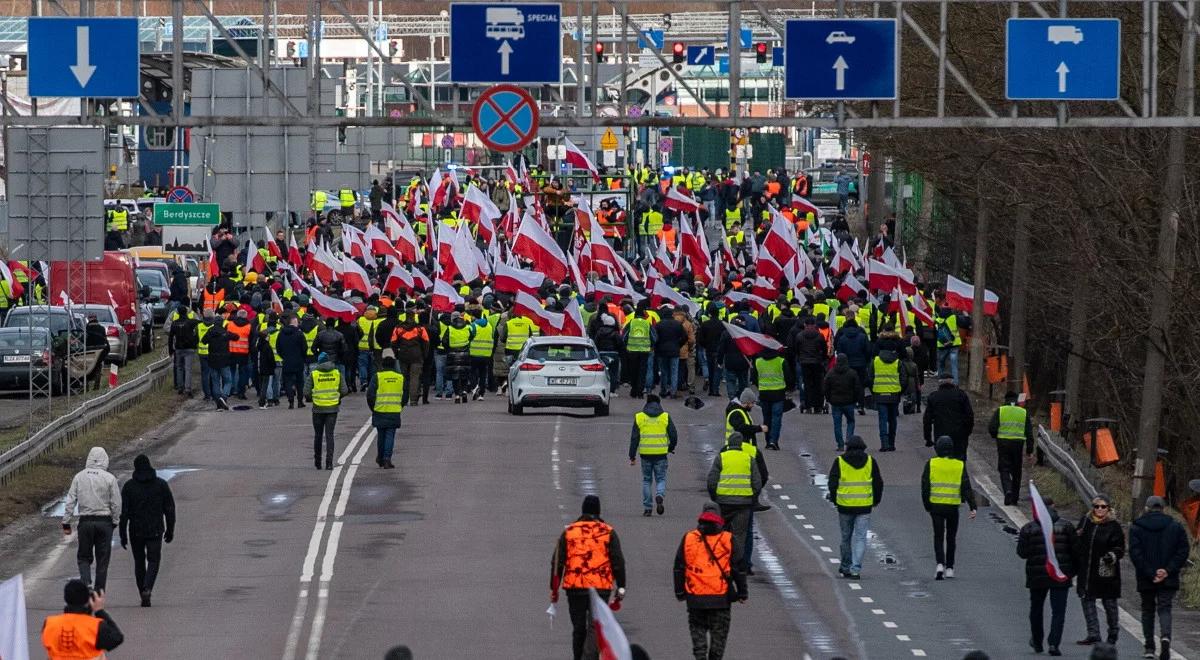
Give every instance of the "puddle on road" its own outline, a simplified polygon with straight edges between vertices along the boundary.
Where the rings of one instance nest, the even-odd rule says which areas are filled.
[[[42,510],[43,516],[49,518],[62,518],[65,514],[65,493],[62,497],[46,505]],[[201,470],[198,468],[157,468],[156,471],[157,476],[169,482],[178,475]]]

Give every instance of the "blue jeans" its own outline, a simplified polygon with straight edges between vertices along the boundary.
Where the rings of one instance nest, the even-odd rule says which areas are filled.
[[[707,360],[707,352],[704,347],[696,347],[696,360],[699,367],[701,377],[705,380],[709,380],[709,366]]]
[[[764,421],[768,426],[765,441],[768,446],[778,446],[781,431],[784,402],[782,400],[771,402],[759,401],[763,411]]]
[[[357,358],[357,370],[359,389],[365,391],[372,381],[375,371],[375,367],[372,351],[360,349]]]
[[[655,495],[665,497],[668,461],[666,455],[659,458],[648,458],[642,455],[641,460],[643,509],[648,510],[652,508],[653,500],[651,493],[651,481],[655,481]]]
[[[269,398],[273,401],[277,402],[280,400],[282,380],[282,372],[283,370],[281,365],[277,365],[275,368],[274,374],[271,381]]]
[[[244,396],[247,388],[251,380],[251,371],[249,361],[239,361],[233,363],[231,367],[231,380],[236,380],[236,385],[230,389],[235,392],[240,396]]]
[[[842,418],[845,418],[846,426],[845,437],[853,436],[855,431],[855,404],[848,404],[844,405],[831,405],[831,410],[833,421],[834,436],[838,450],[844,449],[844,439],[842,427]]]
[[[849,514],[839,512],[839,519],[841,535],[840,555],[841,554],[840,570],[858,575],[861,571],[862,562],[866,547],[866,539],[869,526],[870,514]]]
[[[396,427],[377,427],[377,463],[391,459],[393,452]]]
[[[877,403],[879,432],[881,448],[891,449],[895,447],[895,439],[898,425],[899,403]]]
[[[601,351],[599,354],[601,361],[606,365],[610,381],[610,392],[615,392],[620,385],[621,365],[620,353],[608,351]]]
[[[731,399],[738,397],[748,384],[748,371],[734,371],[726,369],[724,373],[728,395]]]
[[[207,379],[208,385],[212,398],[227,398],[231,395],[233,386],[232,371],[230,366],[219,368],[209,368]]]
[[[445,378],[445,370],[447,359],[446,354],[439,354],[435,353],[434,357],[435,367],[435,382],[434,389],[436,395],[449,396],[453,395],[452,382]]]
[[[677,386],[679,374],[679,357],[669,357],[657,356],[658,367],[660,378],[660,395],[667,396],[675,393]]]
[[[939,373],[949,373],[952,377],[955,384],[959,384],[958,369],[959,346],[939,348],[937,352],[937,364]],[[947,361],[949,364],[948,370],[946,365]]]
[[[795,385],[798,398],[801,402],[803,404],[805,400],[805,396],[804,377],[802,371],[802,366],[798,363],[794,365],[795,381]]]
[[[201,369],[201,387],[204,398],[209,399],[213,398],[213,391],[210,385],[209,375],[212,370],[210,369],[207,356],[199,356],[199,360]]]
[[[196,356],[196,349],[176,349],[174,356],[174,385],[176,390],[182,392],[186,391],[190,392],[192,388],[192,381],[193,363]]]

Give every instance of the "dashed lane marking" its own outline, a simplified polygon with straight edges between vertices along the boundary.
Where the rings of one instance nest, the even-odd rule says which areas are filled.
[[[860,590],[862,589],[862,585],[854,582],[852,582],[848,583],[848,585],[851,590]]]
[[[898,641],[906,642],[911,641],[911,639],[909,635],[901,634],[897,634],[896,637]]]
[[[896,623],[888,621],[884,621],[883,624],[884,628],[894,629],[898,627]]]
[[[871,610],[873,614],[878,615],[882,615],[886,614],[885,610],[876,608]]]
[[[921,649],[912,649],[911,651],[913,656],[920,657],[925,657],[926,655],[925,651]]]
[[[831,553],[833,552],[832,548],[828,546],[820,546],[820,549],[822,552]]]
[[[869,604],[874,602],[873,597],[863,596],[861,597],[860,598],[861,602]]]

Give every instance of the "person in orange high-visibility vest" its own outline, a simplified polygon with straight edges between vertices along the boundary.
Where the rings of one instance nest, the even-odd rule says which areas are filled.
[[[581,516],[564,530],[557,543],[552,561],[551,588],[550,601],[556,604],[560,587],[566,591],[573,630],[572,637],[573,657],[577,660],[585,657],[585,648],[589,658],[596,657],[596,645],[591,623],[591,603],[589,589],[595,588],[601,599],[607,602],[615,590],[615,600],[619,602],[625,595],[625,564],[618,537],[614,529],[600,518],[600,499],[594,495],[588,495],[583,500]]]
[[[102,592],[94,592],[80,579],[71,579],[64,588],[65,607],[62,614],[48,616],[44,622],[41,635],[42,643],[50,660],[71,660],[87,658],[103,658],[106,651],[114,650],[124,642],[123,634],[111,617],[104,609],[104,597]]]
[[[724,523],[718,504],[709,501],[704,506],[696,528],[686,533],[680,543],[674,562],[674,588],[676,599],[687,602],[688,622],[693,644],[693,656],[699,658],[723,658],[731,620],[731,605],[732,601],[745,602],[748,597],[746,576],[732,561],[732,533],[723,529]]]

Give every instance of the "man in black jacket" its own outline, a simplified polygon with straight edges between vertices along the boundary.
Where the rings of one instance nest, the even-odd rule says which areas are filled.
[[[1133,522],[1130,528],[1129,557],[1135,568],[1141,611],[1141,617],[1146,657],[1152,657],[1155,649],[1153,639],[1155,613],[1158,615],[1160,630],[1160,660],[1169,660],[1172,617],[1172,602],[1180,586],[1180,573],[1189,555],[1189,544],[1186,532],[1180,524],[1164,513],[1165,503],[1162,497],[1152,496],[1146,500],[1145,513]]]
[[[720,385],[723,378],[720,349],[722,337],[725,333],[724,323],[718,318],[719,308],[716,303],[709,303],[703,320],[697,328],[696,339],[699,349],[703,351],[705,359],[704,367],[707,379],[707,395],[712,396],[720,396]],[[736,392],[727,392],[732,399]]]
[[[679,357],[681,349],[687,344],[688,338],[684,327],[681,322],[674,318],[673,309],[665,304],[660,310],[660,320],[655,326],[656,335],[655,352],[657,360],[660,383],[660,397],[665,398],[674,398],[679,380]]]
[[[197,329],[200,321],[188,308],[189,302],[185,295],[181,308],[188,314],[179,316],[170,325],[168,337],[168,346],[169,354],[173,356],[174,376],[174,383],[177,393],[190,397],[193,393],[192,384],[192,373],[199,341]]]
[[[850,366],[847,354],[838,353],[834,367],[825,377],[823,383],[823,392],[830,405],[833,418],[834,436],[838,451],[842,451],[844,447],[842,423],[845,417],[845,437],[853,436],[855,432],[855,407],[863,405],[863,387],[857,371]]]
[[[949,436],[954,443],[954,457],[960,460],[966,460],[968,441],[974,425],[974,414],[970,400],[966,393],[957,386],[950,374],[944,373],[939,376],[939,388],[928,396],[923,416],[923,430],[926,447],[933,447],[933,437]]]
[[[803,412],[816,414],[823,411],[824,399],[822,388],[822,378],[828,358],[828,344],[817,328],[816,319],[809,317],[804,320],[802,329],[794,330],[788,342],[802,376],[802,385],[798,385],[802,390],[804,399]]]
[[[308,352],[307,342],[299,327],[299,319],[294,315],[288,317],[286,323],[281,329],[276,341],[275,352],[282,365],[281,382],[282,393],[289,399],[289,410],[294,407],[297,394],[303,386],[305,364]],[[300,396],[299,407],[305,407],[303,396]]]
[[[1047,547],[1040,523],[1036,519],[1023,526],[1018,534],[1017,555],[1026,561],[1026,586],[1030,592],[1030,608],[1029,615],[1031,630],[1030,645],[1036,653],[1042,653],[1044,630],[1043,611],[1045,600],[1049,597],[1051,609],[1051,619],[1049,635],[1045,638],[1052,656],[1062,655],[1058,648],[1061,641],[1067,601],[1073,577],[1076,573],[1074,563],[1076,536],[1074,525],[1059,516],[1053,505],[1053,500],[1047,497],[1043,500],[1052,522],[1053,552],[1062,577],[1052,576]]]
[[[132,542],[135,580],[141,597],[141,607],[150,607],[152,593],[160,566],[162,542],[172,543],[176,519],[174,499],[170,487],[164,479],[158,477],[147,456],[140,454],[135,458],[132,478],[121,487],[122,505],[119,527],[120,541],[123,549]]]

